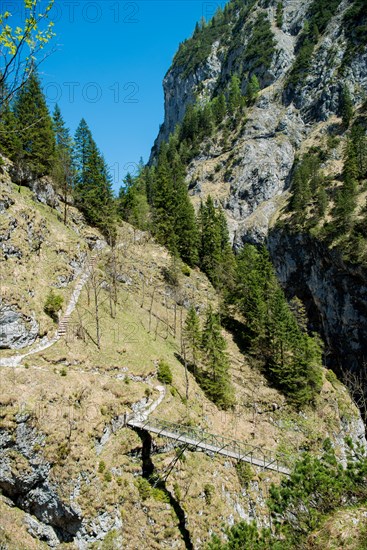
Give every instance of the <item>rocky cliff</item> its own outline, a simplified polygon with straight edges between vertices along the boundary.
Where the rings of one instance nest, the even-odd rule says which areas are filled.
[[[219,128],[214,137],[205,139],[198,155],[189,163],[187,180],[194,204],[210,193],[225,209],[235,248],[246,242],[260,243],[268,240],[270,229],[280,217],[286,219],[285,211],[295,159],[312,147],[318,148],[329,133],[335,130],[342,141],[345,136],[340,120],[343,91],[347,85],[356,113],[361,108],[367,94],[367,54],[365,30],[367,7],[363,1],[337,0],[327,3],[303,0],[232,2],[223,13],[216,14],[213,22],[182,44],[164,80],[165,119],[153,150],[153,158],[159,143],[166,138],[182,120],[187,106],[192,103],[203,105],[221,92],[228,94],[228,83],[232,74],[239,75],[242,91],[245,95],[252,75],[257,75],[261,89],[257,100],[231,127],[229,132]],[[360,364],[366,358],[365,337],[365,305],[366,271],[348,265],[340,259],[341,254],[331,253],[317,239],[309,239],[304,235],[290,236],[286,230],[271,232],[269,246],[280,280],[290,295],[297,295],[306,300],[309,312],[325,336],[328,347],[328,363],[348,368]],[[206,55],[195,54],[195,45],[199,44]],[[340,156],[334,158],[335,164],[340,163]]]

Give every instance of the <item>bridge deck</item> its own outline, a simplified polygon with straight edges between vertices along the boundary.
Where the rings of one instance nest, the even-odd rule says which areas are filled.
[[[277,459],[269,456],[269,451],[264,452],[262,458],[256,457],[253,453],[256,448],[249,445],[242,445],[235,441],[205,433],[195,433],[195,430],[188,430],[193,433],[185,433],[186,426],[182,426],[182,431],[175,425],[171,423],[162,421],[142,421],[131,418],[127,420],[127,426],[143,429],[158,435],[175,441],[179,443],[183,443],[208,453],[221,455],[241,461],[247,462],[257,467],[278,472],[285,475],[290,475],[290,470],[279,463]],[[208,443],[207,438],[214,439],[214,443]],[[222,440],[220,445],[215,443],[217,439]]]

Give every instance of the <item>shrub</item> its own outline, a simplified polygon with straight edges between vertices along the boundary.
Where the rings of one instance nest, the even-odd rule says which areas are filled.
[[[171,384],[173,379],[172,371],[171,370],[168,364],[163,361],[160,361],[158,367],[157,377],[160,382],[166,384]]]
[[[213,485],[211,484],[205,484],[204,487],[204,492],[205,500],[207,505],[211,504],[213,495],[214,495],[215,489]]]
[[[135,482],[135,484],[138,490],[141,500],[145,500],[149,498],[151,494],[151,488],[149,483],[146,479],[139,477]]]
[[[188,265],[187,264],[183,264],[181,268],[182,274],[186,276],[190,276],[191,272],[191,271]]]
[[[240,482],[242,487],[247,487],[250,482],[253,478],[254,474],[252,468],[250,464],[241,461],[236,464],[236,471]]]
[[[99,463],[98,470],[99,473],[103,473],[105,471],[106,467],[106,465],[104,461],[102,459]]]
[[[55,294],[53,290],[50,290],[45,303],[44,308],[44,312],[53,319],[54,322],[57,322],[58,318],[58,313],[62,308],[63,302],[63,298],[61,295]]]

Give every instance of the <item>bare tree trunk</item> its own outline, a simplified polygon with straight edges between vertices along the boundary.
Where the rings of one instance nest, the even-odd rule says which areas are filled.
[[[152,311],[153,306],[154,296],[156,288],[155,286],[153,289],[153,290],[149,312],[149,327],[148,332],[152,331],[151,330]]]

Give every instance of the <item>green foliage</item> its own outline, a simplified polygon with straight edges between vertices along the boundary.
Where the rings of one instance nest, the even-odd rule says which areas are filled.
[[[359,51],[362,51],[366,44],[367,30],[367,0],[354,0],[351,7],[346,12],[344,18],[344,31],[348,42],[343,61],[343,68],[348,67],[350,61],[353,55]]]
[[[6,89],[7,93],[0,96],[0,113],[2,114],[4,104],[10,102],[16,93],[34,73],[37,62],[37,55],[50,41],[56,35],[53,31],[54,22],[48,20],[54,1],[41,2],[41,0],[23,0],[18,7],[19,11],[8,4],[9,10],[0,13],[1,28],[0,33],[0,51],[2,62],[2,69],[0,73],[0,89]],[[21,18],[17,17],[19,13],[23,14]],[[13,26],[11,17],[15,17]]]
[[[157,377],[160,382],[166,384],[171,384],[173,380],[173,377],[171,369],[168,364],[161,360],[158,366]]]
[[[98,468],[98,472],[101,473],[105,472],[106,468],[106,465],[104,461],[102,459],[99,463]]]
[[[175,255],[180,256],[182,260],[190,266],[196,265],[198,258],[198,236],[194,209],[188,196],[185,180],[185,170],[180,155],[177,151],[178,145],[178,135],[172,135],[168,144],[163,144],[160,150],[156,167],[152,171],[148,197],[152,210],[152,230],[159,241],[166,246]]]
[[[265,13],[260,13],[252,27],[252,32],[246,48],[241,58],[242,66],[246,68],[248,74],[253,74],[263,68],[267,69],[270,68],[274,53],[275,53],[275,41],[271,27],[270,21]]]
[[[53,178],[58,188],[61,191],[65,205],[67,203],[69,194],[71,195],[74,176],[73,153],[73,143],[69,131],[66,127],[60,110],[59,106],[55,105],[52,121],[56,144],[55,153],[55,160],[52,172]],[[64,212],[64,221],[66,224],[66,206]]]
[[[211,484],[208,483],[204,485],[204,495],[206,504],[209,505],[212,503],[212,499],[214,495],[215,491],[215,487]]]
[[[345,85],[343,88],[341,96],[341,112],[343,124],[346,129],[349,127],[354,112],[352,99],[350,93],[349,88]]]
[[[278,28],[281,28],[283,24],[283,16],[284,6],[283,2],[278,2],[276,12],[276,23]]]
[[[214,535],[210,543],[206,546],[206,550],[286,550],[288,547],[284,541],[281,542],[276,540],[269,529],[258,529],[258,528],[255,522],[251,523],[240,522],[225,531],[227,539],[224,543],[218,536]]]
[[[290,478],[282,481],[280,487],[272,486],[270,492],[270,498],[268,504],[273,516],[278,523],[280,531],[291,541],[296,545],[303,541],[305,537],[319,526],[322,518],[336,509],[365,501],[367,497],[367,457],[362,448],[354,448],[351,441],[347,441],[350,451],[346,468],[338,461],[330,441],[326,440],[324,444],[324,452],[321,458],[307,454],[296,464]]]
[[[215,287],[220,288],[230,287],[234,273],[234,257],[229,242],[229,235],[225,216],[221,208],[216,208],[210,194],[205,203],[201,203],[198,218],[198,222],[200,238],[199,257],[201,269],[205,272],[212,283]]]
[[[54,323],[58,321],[58,313],[62,308],[63,302],[63,298],[61,295],[55,294],[52,288],[47,296],[44,307],[44,312],[53,319]]]
[[[247,244],[237,258],[237,284],[232,296],[235,302],[240,308],[246,320],[247,336],[252,352],[263,358],[265,374],[272,383],[287,397],[288,401],[298,408],[313,402],[322,385],[321,364],[322,348],[319,340],[316,336],[312,337],[302,331],[294,315],[291,310],[279,285],[267,252],[264,248],[259,250]]]
[[[227,539],[224,543],[218,536],[214,536],[206,548],[212,550],[295,550],[299,548],[308,548],[309,535],[319,529],[323,522],[332,512],[354,505],[365,504],[367,497],[367,458],[365,450],[361,447],[354,447],[350,440],[345,441],[349,447],[348,463],[346,468],[338,461],[330,441],[326,440],[324,444],[324,450],[321,458],[306,453],[297,463],[289,478],[283,479],[279,486],[273,484],[270,489],[270,497],[267,503],[273,519],[273,531],[258,528],[255,523],[240,522],[224,532]]]
[[[120,188],[117,204],[117,210],[118,214],[121,218],[140,230],[145,231],[150,230],[150,210],[148,200],[148,187],[150,190],[151,178],[150,169],[144,166],[142,161],[139,166],[139,174],[134,178],[128,173],[124,181],[124,186]]]
[[[144,501],[151,497],[151,487],[147,479],[140,477],[138,477],[135,482],[135,484],[138,490],[140,498]]]
[[[315,221],[319,220],[324,215],[327,204],[327,196],[325,188],[325,179],[321,170],[321,162],[317,153],[309,152],[299,160],[294,171],[292,182],[292,197],[290,203],[290,208],[297,214],[296,218],[298,224],[304,224],[308,215],[313,215]]]
[[[242,461],[236,463],[236,472],[238,476],[240,482],[242,487],[247,487],[254,477],[254,473],[252,468],[250,464]]]
[[[297,55],[287,81],[287,88],[293,91],[298,84],[302,83],[307,75],[312,59],[313,52],[321,34],[324,32],[330,20],[335,13],[341,1],[342,0],[314,0],[307,13],[304,28],[297,45]]]
[[[74,157],[76,170],[75,183],[74,182],[76,204],[85,215],[87,222],[101,230],[111,243],[115,237],[115,206],[114,202],[110,175],[105,161],[96,144],[85,120],[82,119],[75,133],[75,155]]]
[[[243,104],[243,98],[241,88],[241,81],[237,75],[232,75],[230,82],[229,92],[228,105],[229,113],[234,114]]]
[[[223,409],[229,409],[234,403],[234,391],[230,381],[229,370],[229,360],[226,351],[226,343],[222,333],[222,329],[218,314],[215,313],[209,305],[202,333],[202,349],[204,369],[200,372],[199,381],[207,396],[219,407]]]
[[[19,92],[16,98],[14,106],[14,115],[16,120],[17,140],[19,144],[19,148],[13,156],[14,160],[22,165],[26,165],[37,177],[51,173],[55,155],[55,138],[52,125],[52,121],[50,116],[37,74],[33,72]]]
[[[104,475],[104,480],[107,482],[111,482],[112,480],[112,476],[111,472],[107,471],[106,471]]]
[[[248,104],[252,104],[256,101],[260,89],[260,85],[258,79],[256,75],[253,75],[250,80],[250,81],[247,86],[246,95],[246,99]]]
[[[151,496],[158,502],[165,503],[169,503],[170,501],[169,497],[167,493],[161,489],[155,487],[151,489]]]
[[[204,19],[196,27],[192,37],[180,44],[179,48],[173,60],[173,67],[181,67],[183,71],[183,77],[187,76],[200,66],[200,64],[206,61],[210,54],[213,43],[219,40],[224,43],[229,35],[229,27],[228,23],[234,8],[230,5],[225,7],[224,11],[219,7],[211,21],[207,24]]]

